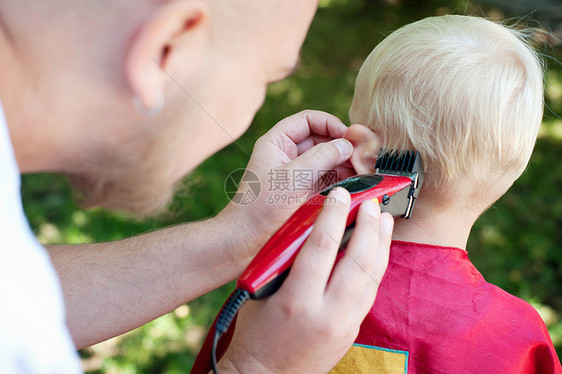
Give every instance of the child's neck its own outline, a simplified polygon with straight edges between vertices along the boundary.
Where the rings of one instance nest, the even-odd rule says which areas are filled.
[[[434,245],[460,248],[466,251],[466,246],[472,225],[478,217],[479,213],[457,209],[443,209],[436,211],[435,209],[423,204],[422,201],[417,201],[410,219],[396,219],[393,236],[393,240],[397,240]]]

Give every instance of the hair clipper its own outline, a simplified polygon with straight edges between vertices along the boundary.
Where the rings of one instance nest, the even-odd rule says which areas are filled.
[[[349,191],[351,198],[351,204],[341,248],[345,247],[351,236],[359,207],[365,200],[372,200],[378,203],[382,212],[388,212],[395,217],[409,218],[423,182],[423,169],[421,159],[418,153],[413,151],[400,152],[388,151],[381,149],[375,167],[375,174],[353,176],[338,182],[315,195],[299,208],[269,240],[238,279],[236,288],[223,306],[212,327],[190,373],[206,373],[211,369],[217,374],[217,360],[227,348],[233,331],[230,327],[242,305],[249,299],[260,299],[270,296],[278,290],[289,273],[291,267],[300,249],[310,234],[330,190],[336,187],[342,187]],[[226,338],[221,340],[221,336],[226,333]]]
[[[343,180],[327,188],[311,198],[296,211],[288,220],[270,239],[242,274],[237,282],[237,288],[248,291],[251,299],[259,299],[269,296],[278,290],[286,277],[297,254],[308,237],[321,210],[326,197],[330,190],[336,187],[342,187],[349,191],[351,198],[350,210],[346,224],[347,228],[342,241],[342,248],[346,245],[351,236],[359,207],[365,200],[373,200],[379,204],[382,212],[388,212],[395,217],[409,218],[423,181],[423,171],[421,159],[418,153],[413,151],[400,153],[388,152],[381,149],[375,167],[375,174],[353,176]]]

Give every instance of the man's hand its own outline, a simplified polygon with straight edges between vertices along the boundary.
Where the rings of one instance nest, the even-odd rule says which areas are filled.
[[[387,212],[381,215],[379,206],[371,201],[363,203],[359,211],[356,227],[345,254],[332,271],[344,230],[350,202],[349,193],[342,189],[336,189],[331,192],[310,236],[297,257],[288,277],[278,292],[268,299],[261,301],[252,301],[243,307],[238,319],[234,336],[229,349],[219,364],[222,373],[328,373],[345,354],[357,336],[361,323],[373,304],[381,280],[387,268],[393,220]]]
[[[223,221],[235,220],[241,223],[237,235],[242,236],[251,257],[280,226],[289,218],[292,213],[320,188],[328,186],[322,184],[322,178],[328,176],[336,176],[338,180],[351,176],[354,172],[347,162],[353,151],[352,143],[342,137],[347,128],[337,117],[323,112],[306,110],[282,120],[256,142],[251,158],[246,169],[256,174],[261,182],[261,193],[253,203],[246,205],[240,205],[232,201],[220,214]],[[299,175],[308,179],[304,181],[295,179]]]
[[[309,195],[310,191],[282,191],[296,194],[302,199],[294,199],[289,203],[273,205],[267,202],[271,196],[266,187],[268,172],[274,169],[285,169],[289,171],[300,169],[313,170],[316,180],[321,170],[338,170],[341,178],[352,174],[351,170],[341,165],[352,155],[351,143],[341,138],[347,127],[335,117],[321,112],[305,111],[285,119],[258,140],[248,167],[259,176],[264,186],[262,193],[254,204],[243,206],[232,203],[216,217],[206,220],[177,226],[116,242],[68,246],[50,246],[48,250],[62,284],[67,312],[67,322],[77,348],[84,347],[128,331],[154,319],[238,277],[263,244]]]

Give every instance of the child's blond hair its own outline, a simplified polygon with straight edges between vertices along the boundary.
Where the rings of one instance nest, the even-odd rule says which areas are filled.
[[[537,55],[519,32],[485,19],[476,17],[447,15],[440,17],[430,17],[403,27],[391,34],[375,48],[364,63],[358,75],[350,117],[351,123],[365,124],[382,136],[384,147],[397,150],[417,149],[423,157],[427,185],[437,187],[453,187],[468,180],[488,189],[508,176],[512,183],[525,169],[535,143],[543,113],[543,80],[542,67]]]

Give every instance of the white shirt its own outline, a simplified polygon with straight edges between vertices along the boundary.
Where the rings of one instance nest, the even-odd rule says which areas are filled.
[[[61,288],[55,271],[44,248],[38,243],[29,227],[21,204],[20,177],[13,151],[3,110],[0,103],[0,373],[4,374],[19,373],[81,373],[80,363],[65,323],[64,306]]]

